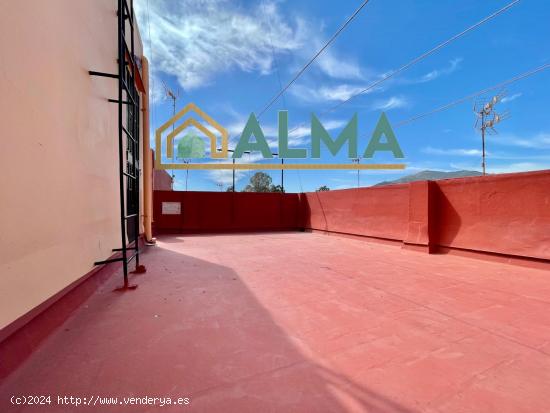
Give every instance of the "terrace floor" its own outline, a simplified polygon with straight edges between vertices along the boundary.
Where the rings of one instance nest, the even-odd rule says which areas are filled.
[[[549,412],[550,404],[550,277],[547,271],[446,255],[429,255],[392,246],[339,237],[304,233],[268,233],[244,235],[162,236],[156,247],[149,247],[143,257],[148,273],[132,276],[139,289],[122,294],[112,292],[122,278],[114,275],[69,318],[0,388],[0,411],[55,411],[202,412],[499,412]],[[190,397],[189,406],[57,406],[29,406],[16,408],[7,402],[14,395],[70,395],[90,399],[98,397]]]

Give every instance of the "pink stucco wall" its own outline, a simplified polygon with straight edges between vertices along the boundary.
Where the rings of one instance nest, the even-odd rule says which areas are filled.
[[[170,175],[167,170],[163,170],[153,169],[153,190],[157,190],[168,191],[172,190],[172,179]]]
[[[112,248],[120,246],[117,113],[116,105],[106,101],[117,96],[117,80],[89,76],[88,70],[117,73],[117,38],[116,1],[108,0],[79,1],[71,0],[18,0],[0,2],[0,111],[2,122],[2,148],[0,152],[0,185],[2,192],[0,208],[0,329],[32,309],[92,269],[94,261],[110,257]],[[139,34],[136,38],[137,54],[142,55]]]

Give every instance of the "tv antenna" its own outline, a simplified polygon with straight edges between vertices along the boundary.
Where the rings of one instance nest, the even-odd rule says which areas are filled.
[[[485,139],[486,133],[491,134],[497,134],[495,126],[503,120],[511,117],[508,111],[501,114],[496,112],[495,107],[502,99],[505,94],[506,93],[502,92],[487,100],[480,100],[475,103],[473,109],[476,116],[475,128],[481,130],[482,144],[482,167],[483,175],[486,176],[486,162]]]
[[[176,110],[176,102],[179,98],[180,96],[180,92],[179,88],[174,92],[173,90],[168,87],[164,81],[162,82],[165,93],[164,99],[172,99],[173,116],[175,116]],[[171,188],[173,191],[175,176],[173,168],[171,171]],[[187,168],[186,181],[186,186],[185,190],[187,191],[187,186],[188,170]],[[172,133],[174,130],[175,126],[173,122],[172,127]]]
[[[180,92],[179,87],[175,92],[170,88],[168,87],[164,81],[163,82],[163,87],[165,91],[165,99],[170,99],[172,100],[173,108],[173,115],[175,115],[176,102],[179,98],[180,96]]]

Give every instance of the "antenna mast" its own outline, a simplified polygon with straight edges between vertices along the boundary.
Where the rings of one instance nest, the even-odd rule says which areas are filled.
[[[504,93],[500,93],[487,100],[477,101],[474,106],[474,112],[476,116],[475,128],[481,130],[482,144],[482,167],[483,175],[486,176],[486,162],[485,139],[485,133],[495,134],[498,132],[493,127],[501,121],[509,117],[509,112],[505,112],[500,114],[495,111],[495,105],[499,103],[504,95]]]
[[[165,82],[163,82],[163,86],[165,91],[165,99],[171,99],[172,101],[173,112],[173,116],[175,116],[176,110],[176,102],[179,97],[180,93],[178,88],[175,93],[167,86]],[[171,171],[171,188],[173,191],[175,175],[173,168]],[[174,124],[172,124],[172,133],[174,130]],[[187,189],[187,175],[186,177],[186,191]]]

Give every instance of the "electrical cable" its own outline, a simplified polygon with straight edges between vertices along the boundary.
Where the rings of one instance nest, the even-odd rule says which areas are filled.
[[[396,123],[394,127],[399,127],[431,115],[445,110],[493,90],[498,89],[510,84],[531,76],[544,70],[550,68],[550,62],[534,69],[492,86],[473,93],[466,96],[434,109],[401,121]]]
[[[399,68],[390,72],[360,91],[352,95],[348,98],[324,111],[319,115],[323,115],[337,109],[350,101],[356,97],[369,91],[398,74],[406,70],[412,66],[428,57],[439,50],[473,30],[508,10],[521,0],[515,0],[510,3],[460,32],[427,51],[418,56]],[[305,124],[300,124],[291,130],[290,132],[292,132]]]
[[[289,82],[286,86],[279,91],[258,114],[257,117],[259,119],[279,98],[305,71],[317,58],[321,53],[330,46],[330,45],[338,36],[355,18],[360,12],[363,8],[370,0],[364,0],[362,3],[348,19],[344,23],[321,48],[296,74]]]

